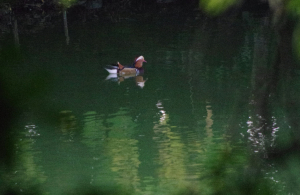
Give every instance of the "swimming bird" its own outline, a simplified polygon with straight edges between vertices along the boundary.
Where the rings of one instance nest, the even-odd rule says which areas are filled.
[[[140,57],[137,57],[132,65],[128,66],[124,66],[117,62],[117,64],[109,65],[108,65],[104,68],[111,74],[116,74],[118,73],[123,75],[124,74],[134,74],[139,73],[143,71],[142,67],[144,62],[146,62],[146,61],[143,56],[138,56]]]

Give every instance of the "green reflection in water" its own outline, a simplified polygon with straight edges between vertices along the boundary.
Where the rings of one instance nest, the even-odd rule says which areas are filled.
[[[201,170],[201,156],[203,159],[203,153],[201,141],[197,139],[196,131],[191,130],[187,127],[181,127],[171,126],[168,111],[166,111],[163,105],[162,101],[158,101],[157,106],[160,112],[159,116],[159,120],[154,123],[153,131],[154,131],[153,141],[155,142],[157,150],[157,154],[153,162],[159,166],[156,171],[158,179],[158,187],[166,193],[183,188],[193,186],[194,189],[198,184],[197,180],[199,179]],[[207,118],[208,121],[207,126],[208,130],[211,126],[210,119],[211,115],[208,115]],[[181,133],[186,132],[188,137],[186,143]]]
[[[37,132],[38,128],[34,125],[26,125],[25,130],[22,134],[18,136],[18,139],[16,145],[16,151],[15,162],[12,168],[12,171],[5,173],[4,177],[5,179],[1,185],[5,184],[7,188],[9,187],[18,194],[18,192],[25,193],[43,194],[42,188],[42,184],[43,184],[47,181],[47,177],[44,173],[42,165],[40,165],[41,160],[39,157],[41,152],[36,146],[36,139],[40,136]]]
[[[140,180],[138,174],[138,170],[140,162],[137,144],[137,140],[131,138],[132,133],[137,125],[132,121],[131,117],[127,115],[126,109],[121,108],[117,113],[110,115],[104,119],[104,115],[97,115],[96,112],[92,111],[85,113],[83,133],[83,138],[82,142],[92,149],[94,154],[93,158],[95,162],[93,166],[98,167],[103,170],[108,170],[112,173],[106,172],[104,176],[101,172],[94,174],[93,179],[93,183],[97,185],[110,180],[115,182],[117,184],[123,186],[129,190],[137,192],[139,191]],[[97,161],[103,158],[103,154],[105,155],[104,166],[102,161]]]
[[[182,142],[180,135],[172,131],[170,125],[168,124],[169,118],[168,114],[164,111],[162,105],[160,105],[160,109],[161,115],[159,121],[153,126],[154,136],[153,138],[157,145],[158,152],[156,162],[161,167],[157,170],[157,174],[159,178],[159,185],[164,187],[170,185],[174,187],[182,184],[182,183],[186,178],[186,160],[187,160],[185,151],[185,146]]]

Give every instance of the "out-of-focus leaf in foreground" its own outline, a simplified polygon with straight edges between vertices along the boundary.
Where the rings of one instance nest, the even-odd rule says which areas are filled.
[[[240,1],[237,0],[201,0],[200,3],[200,8],[204,9],[207,14],[214,16],[215,16],[219,15],[223,13],[231,7],[235,5]]]

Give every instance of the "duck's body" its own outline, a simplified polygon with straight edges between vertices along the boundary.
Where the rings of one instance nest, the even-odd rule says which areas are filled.
[[[104,68],[111,74],[135,74],[140,72],[144,69],[141,68],[139,69],[135,68],[125,67],[123,69],[119,69],[119,66],[115,65],[108,65]]]
[[[143,72],[142,65],[143,67],[143,62],[146,62],[143,56],[139,56],[139,57],[135,59],[134,63],[130,66],[124,66],[117,62],[117,64],[113,65],[108,65],[104,68],[111,74],[118,74],[118,73],[122,75],[127,74],[136,74],[141,72],[142,70]]]

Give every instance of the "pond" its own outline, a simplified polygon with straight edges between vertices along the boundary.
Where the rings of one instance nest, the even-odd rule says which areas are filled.
[[[16,189],[24,190],[25,185],[36,185],[46,194],[61,194],[82,186],[121,186],[133,194],[170,194],[186,187],[196,189],[206,180],[209,163],[222,153],[224,147],[236,150],[250,149],[254,155],[265,156],[267,148],[274,146],[280,133],[292,128],[287,121],[288,115],[285,110],[284,90],[290,91],[297,88],[284,80],[280,80],[278,85],[268,84],[272,70],[272,58],[276,50],[274,33],[267,23],[267,18],[259,18],[243,15],[242,17],[221,19],[161,18],[129,20],[116,23],[86,22],[77,22],[69,25],[70,43],[66,44],[62,26],[49,29],[35,35],[20,35],[20,48],[23,58],[22,62],[10,67],[16,79],[23,83],[25,94],[30,94],[23,105],[23,111],[19,121],[17,148],[18,160],[11,177]],[[136,57],[141,55],[145,56],[144,73],[139,75],[121,76],[111,75],[104,69],[105,65],[113,63],[131,64]],[[279,180],[276,176],[278,169],[272,164],[268,169],[260,170],[266,179],[276,184]],[[242,164],[245,160],[237,158],[233,164]]]

